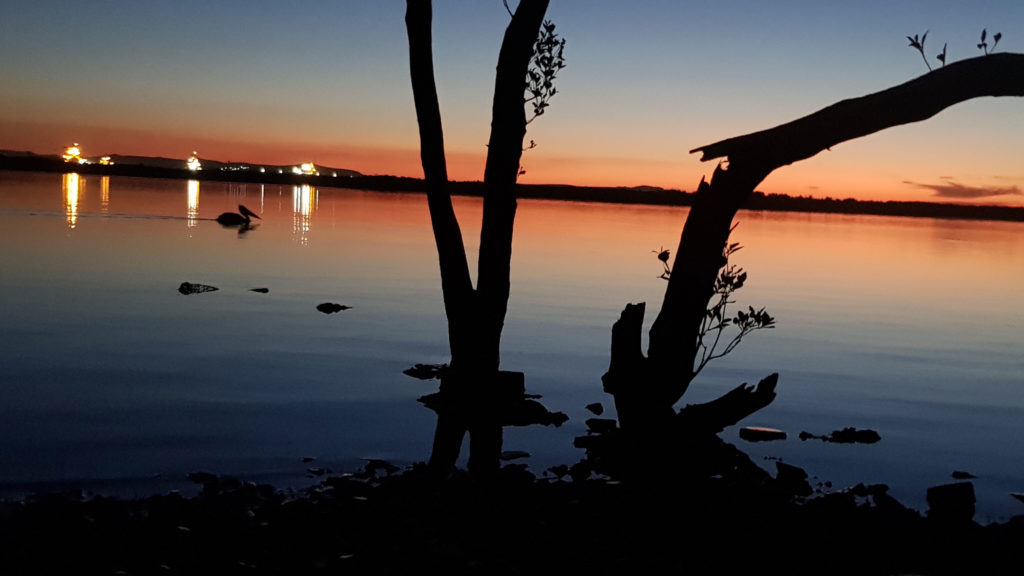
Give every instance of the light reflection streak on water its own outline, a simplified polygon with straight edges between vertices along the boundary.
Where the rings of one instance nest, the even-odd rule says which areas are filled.
[[[64,173],[62,179],[62,191],[66,216],[66,220],[69,228],[73,229],[77,226],[79,197],[81,189],[84,185],[84,180],[76,173]]]
[[[192,228],[197,225],[199,206],[199,196],[200,184],[198,180],[191,179],[187,181],[187,210],[186,219],[188,228]]]
[[[293,234],[297,237],[299,244],[304,246],[309,244],[308,233],[311,227],[311,217],[316,207],[318,196],[317,188],[306,184],[299,186],[293,186]]]
[[[100,185],[101,187],[101,197],[100,199],[101,203],[100,208],[101,212],[105,214],[109,212],[110,176],[102,176]]]

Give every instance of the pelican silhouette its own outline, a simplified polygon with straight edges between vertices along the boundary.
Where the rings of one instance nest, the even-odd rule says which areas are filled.
[[[251,222],[250,217],[261,219],[261,217],[251,211],[243,205],[238,205],[239,213],[226,212],[219,215],[215,220],[224,227],[241,226],[248,226]]]

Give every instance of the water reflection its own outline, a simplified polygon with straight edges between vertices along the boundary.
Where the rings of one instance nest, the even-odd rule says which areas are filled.
[[[73,229],[77,226],[78,214],[78,207],[81,193],[84,186],[84,180],[76,173],[64,173],[62,179],[62,191],[67,224],[69,228]]]
[[[293,187],[293,233],[297,238],[301,245],[307,245],[309,240],[308,236],[311,226],[312,213],[316,208],[318,201],[318,192],[316,187],[306,184]]]
[[[109,210],[110,176],[101,176],[100,187],[101,185],[100,209],[102,213],[106,214]]]
[[[187,223],[187,227],[191,228],[197,226],[199,202],[199,194],[200,184],[198,180],[191,179],[187,181],[187,212],[186,217]]]

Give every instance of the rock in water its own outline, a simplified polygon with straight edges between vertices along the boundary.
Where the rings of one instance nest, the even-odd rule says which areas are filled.
[[[182,282],[178,289],[179,293],[186,295],[215,291],[219,289],[213,286],[195,283]]]
[[[929,506],[928,517],[937,520],[948,522],[968,522],[972,521],[975,511],[976,498],[972,482],[960,482],[956,483],[934,486],[928,489],[926,495],[927,502]]]
[[[425,380],[437,378],[441,378],[449,366],[445,363],[439,364],[426,364],[418,363],[402,372],[405,374],[418,379]]]
[[[808,477],[807,473],[801,468],[781,462],[776,462],[777,473],[776,480],[785,490],[795,495],[802,496],[808,496],[814,492],[807,479]]]
[[[318,311],[327,314],[331,314],[345,310],[351,309],[350,306],[333,303],[326,302],[320,304],[316,307]]]

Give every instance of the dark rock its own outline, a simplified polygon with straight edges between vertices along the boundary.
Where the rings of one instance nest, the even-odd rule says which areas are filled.
[[[339,312],[345,310],[351,309],[352,307],[345,305],[334,303],[325,302],[317,305],[316,309],[321,312],[327,314],[331,314]]]
[[[776,480],[780,486],[786,491],[799,496],[807,496],[812,494],[813,490],[808,481],[808,474],[801,468],[781,462],[776,462],[777,473]]]
[[[598,434],[604,434],[613,431],[617,428],[617,422],[615,419],[595,418],[589,418],[585,422],[589,433]]]
[[[592,413],[598,416],[602,415],[604,411],[603,404],[596,402],[586,405],[585,408]]]
[[[929,518],[945,522],[964,523],[972,521],[975,511],[976,498],[972,482],[960,482],[951,484],[940,485],[929,488],[926,496],[929,507],[927,514]]]
[[[186,295],[208,292],[219,290],[218,288],[213,286],[195,283],[183,282],[179,286],[178,290],[181,294]]]
[[[880,434],[876,431],[869,429],[857,429],[852,427],[848,427],[838,431],[834,431],[830,434],[829,441],[836,443],[875,443],[881,440]]]
[[[956,470],[952,472],[951,476],[955,479],[960,480],[967,480],[977,478],[972,474],[968,472]]]
[[[536,424],[559,427],[569,419],[567,415],[562,412],[551,412],[538,401],[524,398],[523,400],[515,401],[503,411],[501,421],[502,426],[528,426]]]
[[[447,363],[437,364],[425,364],[419,363],[403,371],[404,374],[418,379],[425,380],[437,378],[441,378],[448,367]]]
[[[525,451],[502,451],[499,458],[503,461],[509,461],[517,459],[526,458],[530,457],[530,453]]]
[[[548,472],[560,479],[569,474],[570,470],[569,465],[561,464],[548,468]]]
[[[375,473],[378,471],[383,471],[387,475],[398,473],[401,468],[381,459],[369,459],[364,467],[364,470]]]
[[[198,484],[207,484],[215,482],[218,480],[218,477],[214,474],[206,472],[195,472],[187,474],[187,478],[191,481]]]
[[[828,436],[820,435],[816,435],[803,430],[798,437],[803,441],[810,439],[819,439],[826,442],[839,443],[856,443],[871,444],[880,441],[881,437],[878,432],[870,429],[857,429],[853,427],[848,427],[841,430],[834,430]]]
[[[265,294],[269,293],[269,288],[264,287],[260,287],[258,288],[251,288],[250,291]]]

